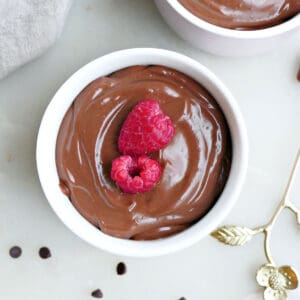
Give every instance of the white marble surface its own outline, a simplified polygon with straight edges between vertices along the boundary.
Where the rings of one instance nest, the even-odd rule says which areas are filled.
[[[52,212],[41,190],[35,167],[35,144],[39,123],[44,110],[58,87],[77,69],[94,58],[117,49],[146,46],[170,49],[186,54],[206,65],[222,79],[235,95],[245,118],[250,140],[250,162],[247,178],[239,201],[227,218],[226,223],[256,226],[267,221],[275,207],[283,190],[290,167],[300,143],[300,84],[295,78],[300,59],[300,35],[272,53],[257,57],[242,59],[231,59],[211,56],[191,47],[175,35],[164,23],[151,0],[77,0],[71,10],[64,33],[56,45],[42,57],[20,69],[0,82],[0,264],[0,299],[10,300],[25,299],[36,300],[40,299],[71,300],[92,299],[89,295],[92,290],[100,287],[106,299],[120,300],[139,299],[176,300],[183,296],[190,300],[257,300],[262,299],[262,291],[255,282],[255,270],[264,262],[262,238],[258,237],[242,248],[228,248],[208,237],[191,248],[169,256],[151,259],[122,258],[105,253],[86,244],[69,231]],[[271,240],[274,256],[278,264],[293,264],[300,272],[300,230],[290,212],[286,212],[280,217]],[[8,255],[8,250],[14,243],[24,248],[22,257],[14,261]],[[38,248],[43,245],[50,246],[53,256],[48,260],[41,260],[38,256]],[[115,265],[122,260],[127,263],[128,271],[124,276],[116,276]],[[300,175],[293,196],[293,201],[300,206]],[[300,298],[300,290],[290,293],[290,299],[295,300]]]

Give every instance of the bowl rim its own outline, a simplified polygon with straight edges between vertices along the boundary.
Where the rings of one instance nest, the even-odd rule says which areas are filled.
[[[187,9],[177,0],[166,0],[169,5],[180,15],[188,22],[192,24],[209,32],[217,34],[222,36],[239,39],[262,39],[279,35],[283,34],[296,28],[300,26],[300,13],[290,19],[289,20],[274,26],[266,28],[254,30],[238,30],[230,29],[215,25],[208,22],[198,17],[193,14]]]
[[[78,70],[60,87],[50,102],[42,118],[37,138],[36,155],[37,171],[43,191],[51,207],[64,224],[79,237],[98,248],[117,255],[136,257],[153,257],[168,254],[191,246],[215,229],[228,214],[237,200],[246,175],[248,160],[248,141],[246,129],[242,115],[236,102],[229,90],[215,75],[200,63],[186,56],[173,51],[151,48],[133,48],[114,52],[95,59]],[[78,94],[89,83],[96,78],[110,74],[106,71],[102,74],[98,73],[106,66],[115,71],[125,67],[140,64],[151,64],[164,65],[178,70],[192,77],[198,76],[202,78],[201,82],[215,97],[225,115],[232,135],[233,153],[231,171],[224,190],[214,206],[208,213],[193,225],[180,233],[166,238],[150,241],[135,241],[116,238],[103,233],[79,214],[68,198],[60,191],[55,159],[55,152],[57,135],[63,118],[67,110]],[[66,106],[59,112],[60,105]],[[98,71],[97,75],[91,74]],[[55,124],[55,118],[59,119]],[[223,98],[222,103],[219,97]]]

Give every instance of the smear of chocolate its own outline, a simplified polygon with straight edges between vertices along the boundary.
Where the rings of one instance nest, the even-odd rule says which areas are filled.
[[[121,262],[119,263],[118,264],[116,270],[118,275],[123,275],[125,274],[127,269],[125,263]]]
[[[178,300],[186,300],[186,298],[184,297],[182,297]]]
[[[43,259],[47,259],[51,257],[51,252],[49,248],[47,247],[41,247],[39,251],[39,256]]]
[[[60,188],[63,193],[68,197],[70,196],[70,191],[66,184],[61,180],[60,179],[59,186]]]
[[[94,290],[91,294],[92,297],[97,298],[103,298],[103,294],[101,290],[99,289],[95,289],[97,290]]]
[[[22,254],[22,249],[18,246],[14,246],[10,248],[9,253],[12,258],[19,258]]]
[[[297,79],[300,83],[300,66],[297,74]]]

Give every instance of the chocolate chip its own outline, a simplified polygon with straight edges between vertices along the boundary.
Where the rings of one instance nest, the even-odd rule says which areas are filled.
[[[51,257],[51,252],[49,248],[45,247],[41,247],[39,251],[39,254],[42,259],[47,259]]]
[[[297,74],[297,79],[300,83],[300,66]]]
[[[181,298],[178,299],[180,300],[186,300],[186,298],[185,297],[181,297]]]
[[[99,289],[95,289],[97,290],[94,290],[91,294],[92,297],[97,298],[103,298],[103,294],[101,290]]]
[[[119,263],[118,264],[116,270],[118,275],[122,275],[126,273],[126,267],[125,263],[121,262]]]
[[[9,253],[12,258],[18,258],[20,257],[22,253],[22,249],[18,246],[12,246],[14,247],[10,248]]]

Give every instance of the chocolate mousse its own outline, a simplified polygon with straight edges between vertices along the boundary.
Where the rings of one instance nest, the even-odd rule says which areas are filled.
[[[267,28],[281,23],[291,18],[300,12],[300,0],[264,0],[266,1],[256,0],[252,1],[246,0],[179,0],[180,3],[188,10],[196,16],[212,24],[226,28],[242,30],[251,30]]]
[[[161,238],[180,232],[193,224],[209,211],[222,192],[229,174],[232,154],[230,133],[224,116],[216,101],[208,91],[197,82],[180,72],[163,66],[133,66],[118,71],[107,76],[96,79],[85,88],[76,98],[63,119],[58,135],[56,149],[56,163],[62,192],[67,195],[80,214],[106,234],[121,238],[139,240],[149,240]],[[118,137],[123,124],[128,115],[136,105],[146,99],[155,99],[164,113],[173,121],[176,131],[172,141],[164,148],[154,153],[148,154],[151,159],[158,161],[163,170],[158,183],[148,192],[131,194],[124,193],[110,177],[113,160],[121,155],[118,150]]]

